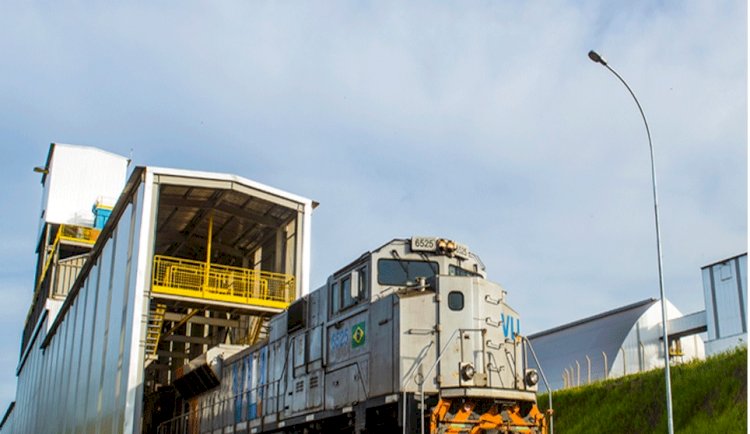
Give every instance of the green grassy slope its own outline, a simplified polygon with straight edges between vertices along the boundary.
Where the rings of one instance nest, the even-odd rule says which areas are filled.
[[[554,425],[556,434],[580,433],[665,433],[667,429],[664,378],[663,369],[643,373],[553,393],[553,404],[555,411]],[[747,347],[701,361],[672,367],[671,372],[675,433],[747,433]],[[547,395],[541,394],[539,398],[540,407],[547,407]]]

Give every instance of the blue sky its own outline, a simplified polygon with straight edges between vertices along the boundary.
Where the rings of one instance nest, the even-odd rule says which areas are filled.
[[[360,254],[398,236],[440,235],[465,243],[482,257],[491,279],[507,287],[510,302],[522,315],[522,331],[530,333],[658,294],[648,147],[641,119],[627,91],[608,71],[587,59],[588,49],[596,49],[626,78],[639,97],[651,125],[657,161],[667,295],[684,313],[703,309],[700,266],[747,251],[747,18],[746,1],[672,2],[633,1],[467,2],[151,2],[120,4],[5,2],[0,13],[0,140],[3,152],[0,191],[3,203],[0,281],[0,400],[1,412],[13,398],[20,336],[32,292],[35,238],[42,186],[32,168],[44,163],[50,142],[89,145],[132,157],[139,164],[235,173],[322,202],[313,219],[313,286]]]

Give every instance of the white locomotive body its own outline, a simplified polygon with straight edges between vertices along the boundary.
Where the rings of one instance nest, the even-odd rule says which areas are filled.
[[[288,309],[270,320],[268,339],[220,361],[220,385],[189,400],[190,413],[176,425],[174,420],[159,427],[161,433],[183,432],[192,433],[234,432],[261,433],[396,432],[467,433],[519,431],[537,433],[546,432],[546,417],[536,408],[537,373],[527,367],[526,341],[519,335],[520,316],[505,303],[506,293],[500,285],[487,280],[481,260],[464,246],[448,240],[428,237],[394,240],[364,255],[329,277],[326,284],[295,302]]]

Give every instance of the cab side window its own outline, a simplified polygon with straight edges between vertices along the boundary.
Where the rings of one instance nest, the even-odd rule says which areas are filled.
[[[354,304],[356,300],[352,297],[351,290],[352,283],[351,280],[351,276],[347,276],[341,280],[341,300],[340,311]]]
[[[341,277],[332,283],[331,290],[331,314],[334,315],[355,305],[366,298],[369,288],[369,281],[367,277],[367,267],[365,266]]]
[[[340,310],[341,300],[341,294],[339,282],[332,282],[331,291],[331,313],[334,314]]]

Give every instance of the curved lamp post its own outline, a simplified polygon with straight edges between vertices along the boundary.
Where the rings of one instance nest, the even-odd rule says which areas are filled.
[[[662,252],[660,233],[656,176],[655,171],[654,154],[650,131],[644,112],[636,96],[630,87],[622,77],[613,69],[608,64],[604,58],[593,50],[588,53],[589,58],[593,61],[602,65],[614,74],[625,86],[633,98],[638,108],[644,122],[648,139],[650,153],[652,185],[656,236],[658,267],[660,293],[662,316],[662,332],[665,369],[666,399],[668,430],[669,434],[674,434],[672,406],[669,354],[669,346],[667,326],[666,300],[665,295],[663,275]]]

